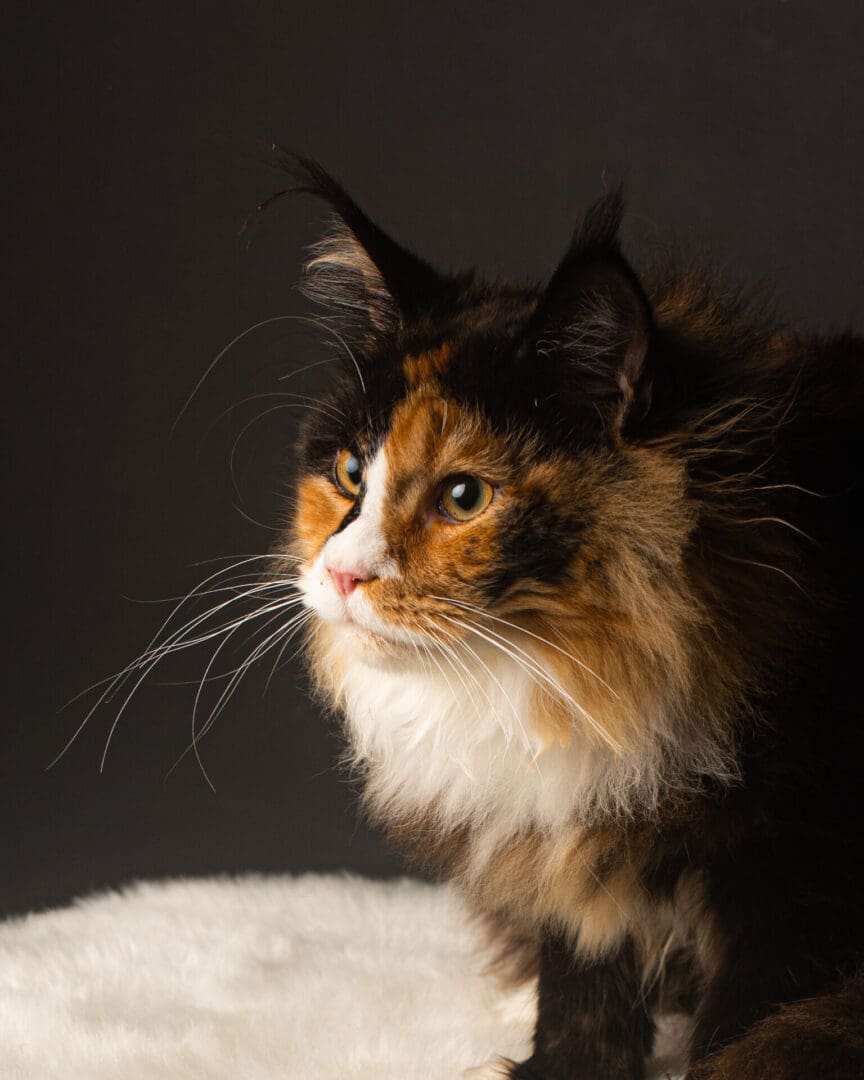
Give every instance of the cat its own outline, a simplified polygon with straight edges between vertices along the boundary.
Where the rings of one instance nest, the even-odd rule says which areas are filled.
[[[550,280],[531,287],[440,272],[387,236],[315,161],[284,154],[293,188],[324,200],[334,220],[307,264],[306,292],[327,308],[345,367],[299,436],[295,515],[277,547],[312,616],[306,632],[309,663],[318,691],[344,718],[351,763],[362,774],[368,811],[417,865],[458,883],[516,959],[539,974],[537,1029],[527,1062],[493,1061],[475,1074],[527,1080],[642,1080],[660,1011],[676,993],[690,1011],[687,1080],[864,1076],[864,917],[859,890],[862,738],[856,630],[862,605],[858,534],[864,365],[862,338],[797,334],[769,315],[761,297],[726,291],[706,272],[664,266],[639,275],[621,251],[622,195],[614,190],[588,209]]]

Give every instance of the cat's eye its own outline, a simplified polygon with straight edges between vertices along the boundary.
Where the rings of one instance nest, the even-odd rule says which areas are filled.
[[[439,501],[439,510],[446,516],[457,522],[466,522],[476,517],[490,504],[494,492],[492,486],[481,478],[466,474],[459,474],[448,478],[442,486]]]
[[[348,497],[355,498],[359,495],[362,483],[362,468],[359,458],[348,449],[339,450],[334,466],[334,476],[337,484]]]

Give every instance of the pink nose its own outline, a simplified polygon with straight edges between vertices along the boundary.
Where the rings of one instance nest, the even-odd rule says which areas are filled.
[[[339,593],[344,596],[350,595],[354,590],[359,582],[367,580],[369,576],[358,570],[342,571],[328,567],[328,570]]]

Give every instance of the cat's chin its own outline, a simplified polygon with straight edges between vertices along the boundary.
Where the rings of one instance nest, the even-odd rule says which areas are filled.
[[[410,664],[419,664],[421,659],[421,650],[416,644],[388,636],[384,633],[365,627],[355,621],[346,621],[330,626],[340,641],[342,648],[350,652],[354,659],[373,667],[390,668],[395,664],[401,667]]]

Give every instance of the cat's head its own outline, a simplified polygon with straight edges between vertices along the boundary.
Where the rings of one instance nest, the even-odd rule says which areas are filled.
[[[591,208],[576,229],[567,252],[546,284],[529,288],[440,273],[383,234],[335,181],[312,162],[293,163],[301,187],[324,199],[333,212],[333,227],[308,262],[308,292],[328,307],[332,330],[341,342],[342,372],[305,426],[299,450],[297,505],[289,540],[306,604],[318,615],[320,677],[337,694],[349,668],[428,664],[449,649],[450,679],[458,684],[460,662],[485,679],[471,655],[490,670],[493,655],[532,674],[538,741],[567,740],[576,725],[619,753],[647,738],[646,712],[669,724],[663,703],[695,678],[688,644],[702,617],[683,566],[694,519],[683,462],[657,439],[643,437],[651,415],[656,322],[647,295],[619,246],[622,197],[612,193]]]

